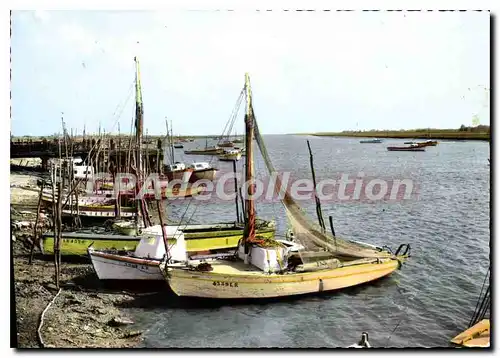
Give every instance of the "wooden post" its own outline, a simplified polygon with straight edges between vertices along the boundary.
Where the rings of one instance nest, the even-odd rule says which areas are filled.
[[[318,219],[319,224],[324,234],[326,232],[324,220],[322,215],[321,204],[321,203],[317,195],[316,188],[316,180],[312,153],[310,145],[309,140],[307,140],[307,144],[310,156],[310,163],[311,169],[314,188],[314,194],[316,205],[316,211]]]
[[[335,230],[334,229],[332,216],[329,216],[329,220],[330,226],[334,240],[335,244],[335,248],[337,249],[337,245],[336,238]]]
[[[236,176],[236,160],[233,160],[232,163],[233,167],[234,179],[235,197],[236,215],[237,219],[236,221],[237,223],[240,222],[239,206],[238,199],[238,184]]]
[[[29,265],[31,265],[33,260],[35,244],[36,244],[38,237],[38,227],[40,212],[43,194],[44,185],[44,181],[42,181],[40,189],[40,191],[37,208],[37,213],[36,220],[34,225],[34,229],[32,245],[30,255],[29,261]]]
[[[243,223],[245,223],[247,222],[247,218],[245,204],[242,193],[242,188],[240,187],[238,191],[239,193],[240,201],[241,199],[242,213]]]

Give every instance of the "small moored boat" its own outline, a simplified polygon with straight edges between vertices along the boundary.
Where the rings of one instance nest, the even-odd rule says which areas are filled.
[[[408,146],[391,146],[387,147],[387,150],[390,151],[408,151],[417,152],[425,151],[425,148],[417,145],[412,145]]]
[[[241,151],[237,149],[233,149],[231,150],[226,150],[224,153],[219,155],[218,157],[219,161],[237,161],[241,159],[242,155]]]
[[[373,139],[361,140],[360,143],[367,144],[383,143],[381,139],[374,138],[376,139]]]

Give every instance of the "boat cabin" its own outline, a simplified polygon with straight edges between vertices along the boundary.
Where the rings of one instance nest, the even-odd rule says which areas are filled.
[[[189,167],[191,169],[198,170],[211,169],[210,164],[206,162],[194,162],[196,163],[192,163]]]
[[[79,159],[73,159],[73,174],[75,179],[86,179],[84,178],[90,179],[93,177],[94,171],[92,167],[88,165],[84,165],[83,160],[78,158]]]
[[[163,239],[162,229],[160,225],[155,225],[142,230],[142,237],[134,252],[135,257],[155,259],[161,259],[166,255],[165,245]],[[186,245],[183,231],[181,231],[179,226],[166,226],[165,229],[168,242],[170,258],[174,261],[187,261]]]
[[[186,168],[185,164],[180,162],[176,162],[176,163],[164,166],[166,170],[166,171],[171,172],[182,171],[186,169]]]
[[[226,150],[225,149],[224,154],[239,154],[240,152],[240,150],[238,149],[228,149],[230,150]]]

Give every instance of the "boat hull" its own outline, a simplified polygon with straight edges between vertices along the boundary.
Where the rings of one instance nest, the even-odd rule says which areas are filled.
[[[402,151],[417,152],[421,152],[425,151],[425,147],[410,147],[412,148],[406,147],[387,147],[387,150],[390,151]]]
[[[89,247],[88,253],[95,271],[100,280],[148,280],[157,281],[164,280],[160,269],[160,260],[153,260],[143,259],[95,251]]]
[[[125,228],[118,229],[122,235],[104,235],[92,234],[70,233],[63,233],[61,248],[61,255],[86,255],[87,249],[91,244],[97,250],[113,249],[126,251],[135,249],[141,238],[135,235],[137,230],[125,227]],[[243,234],[243,229],[223,230],[217,230],[213,230],[190,232],[184,232],[186,243],[186,249],[189,253],[193,253],[236,248]],[[43,254],[53,254],[54,239],[53,235],[47,234],[40,239],[40,245]],[[275,232],[274,228],[257,229],[257,234],[269,238],[274,237]]]
[[[191,155],[215,155],[222,154],[224,150],[222,148],[218,148],[216,149],[198,150],[194,150],[184,151],[184,154]]]
[[[323,270],[314,272],[279,274],[266,274],[254,271],[246,272],[244,267],[234,267],[238,265],[245,265],[241,262],[220,261],[226,262],[225,267],[217,267],[213,264],[214,270],[209,272],[190,271],[170,266],[162,271],[172,290],[177,296],[195,297],[215,299],[245,299],[272,298],[308,294],[320,292],[332,291],[358,285],[372,281],[388,275],[395,271],[400,265],[399,260],[389,259],[384,262],[364,264]]]
[[[218,156],[219,161],[236,161],[240,160],[242,156],[241,153],[236,153],[238,154],[223,154]]]
[[[207,180],[211,181],[215,180],[217,172],[217,169],[211,168],[210,169],[206,169],[198,170],[194,171],[191,177],[193,178],[193,182],[197,181],[198,180]]]

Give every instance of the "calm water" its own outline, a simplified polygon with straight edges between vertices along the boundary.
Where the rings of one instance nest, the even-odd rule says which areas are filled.
[[[424,152],[386,152],[387,144],[402,144],[403,140],[387,140],[382,144],[360,144],[356,138],[329,138],[290,136],[265,136],[266,144],[276,169],[293,171],[299,178],[310,178],[306,138],[311,141],[318,179],[337,178],[343,173],[355,176],[361,171],[368,177],[387,179],[412,179],[419,187],[418,198],[397,202],[340,202],[323,204],[324,215],[333,215],[337,235],[395,248],[401,243],[411,243],[412,256],[402,269],[389,277],[368,285],[335,293],[273,303],[179,307],[156,295],[126,310],[137,322],[137,328],[146,330],[143,346],[150,347],[341,347],[357,342],[363,331],[368,332],[372,346],[423,347],[446,347],[450,339],[465,328],[473,312],[489,262],[489,204],[490,188],[489,145],[485,142],[462,142],[444,141]],[[230,203],[190,205],[186,213],[186,205],[174,202],[169,207],[169,216],[176,218],[185,217],[197,222],[234,221],[234,205]],[[269,203],[258,205],[258,216],[276,219],[279,233],[283,233],[287,226],[282,205]],[[211,158],[182,156],[182,150],[176,150],[177,160],[203,161]],[[214,158],[212,163],[223,170],[231,170],[231,163],[218,163]],[[204,141],[187,143],[184,149],[206,145]],[[258,155],[256,168],[259,173],[266,170]],[[306,210],[314,219],[314,205],[308,202]]]

